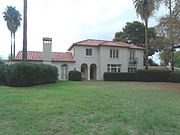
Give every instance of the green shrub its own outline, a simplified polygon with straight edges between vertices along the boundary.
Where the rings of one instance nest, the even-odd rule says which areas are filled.
[[[180,83],[180,71],[178,71],[170,73],[170,75],[169,79],[171,82]]]
[[[69,74],[68,79],[71,81],[81,81],[82,80],[81,73],[82,72],[76,71],[69,71]]]
[[[7,65],[3,64],[5,63],[0,63],[0,84],[6,84],[6,80],[5,75],[6,73]]]
[[[58,73],[57,68],[51,65],[38,64],[26,63],[14,63],[16,64],[9,65],[6,70],[6,74],[5,76],[7,81],[7,85],[12,86],[29,86],[41,84],[50,83],[56,82],[58,76],[57,71]]]
[[[135,81],[135,73],[115,73],[105,72],[103,76],[105,81]]]
[[[169,78],[170,71],[153,70],[152,70],[138,70],[137,72],[136,70],[135,78],[137,81],[148,82],[166,82],[170,79]]]

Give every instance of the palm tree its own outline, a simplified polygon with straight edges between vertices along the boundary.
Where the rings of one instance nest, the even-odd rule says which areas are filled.
[[[153,13],[153,12],[156,8],[156,6],[154,5],[156,5],[154,0],[133,0],[134,5],[136,10],[137,15],[139,15],[144,22],[145,24],[145,46],[146,50],[145,53],[145,68],[148,69],[148,20]]]
[[[23,52],[22,59],[24,63],[27,59],[27,0],[24,0],[24,13],[22,14],[24,14],[23,29]]]
[[[9,30],[11,33],[11,62],[12,60],[15,56],[15,34],[17,30],[20,25],[20,23],[22,19],[21,20],[21,15],[19,11],[17,10],[16,9],[16,8],[11,6],[7,6],[7,9],[2,13],[4,14],[3,17],[6,22],[7,22],[7,26]],[[12,49],[12,36],[13,34],[14,42],[14,48]],[[13,49],[14,49],[13,54],[12,51]]]

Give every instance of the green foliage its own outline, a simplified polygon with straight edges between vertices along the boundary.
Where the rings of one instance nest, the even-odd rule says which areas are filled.
[[[174,54],[175,58],[175,66],[180,68],[180,51],[175,52],[175,56]]]
[[[104,80],[107,81],[135,81],[135,73],[115,73],[105,72],[104,75]]]
[[[4,63],[0,61],[0,84],[6,84],[6,80],[5,75],[7,67],[8,66],[4,64]]]
[[[124,27],[122,32],[119,32],[115,33],[115,36],[113,40],[116,41],[126,42],[127,43],[134,44],[141,47],[146,47],[144,46],[145,44],[145,28],[144,24],[137,21],[133,21],[131,24],[131,22],[127,22],[125,27]],[[151,27],[152,28],[148,28],[148,37],[149,41],[148,39],[149,44],[148,48],[149,50],[148,55],[150,56],[154,54],[157,50],[157,48],[152,45],[154,44],[151,44],[151,41],[156,38],[156,35],[155,28]]]
[[[169,81],[170,80],[172,82],[180,83],[180,72],[178,71],[170,73]]]
[[[165,82],[169,80],[169,77],[170,71],[153,70],[152,70],[140,70],[136,71],[135,77],[137,81],[148,82]]]
[[[17,30],[20,25],[21,20],[22,20],[20,12],[17,10],[16,9],[16,8],[11,6],[7,6],[7,10],[6,8],[5,11],[3,13],[3,17],[6,22],[7,22],[7,26],[9,30],[11,33],[11,61],[14,59],[15,55],[15,34]],[[12,47],[12,35],[13,33],[14,43],[13,48]],[[13,50],[13,51],[12,53],[12,48]]]
[[[82,80],[81,73],[82,72],[76,71],[69,71],[69,75],[68,79],[71,81],[81,81]]]
[[[179,0],[155,0],[161,4],[159,5],[165,4],[168,10],[167,9],[167,13],[160,17],[159,22],[156,28],[157,28],[157,32],[160,37],[164,37],[160,40],[159,45],[164,46],[164,48],[162,52],[163,53],[165,52],[166,54],[168,53],[172,55],[174,52],[174,50],[170,48],[174,48],[174,46],[179,44],[180,40],[180,35],[179,37],[180,29],[180,17],[179,6],[180,8]],[[174,71],[174,64],[175,66],[174,57],[170,57],[172,58],[170,59],[166,57],[167,55],[161,55],[164,57],[161,57],[162,61],[166,60],[165,63],[166,64],[171,62],[172,71],[173,69]],[[169,62],[166,62],[167,61]]]
[[[29,86],[41,84],[52,83],[56,82],[58,76],[57,72],[57,68],[53,66],[49,65],[40,64],[24,63],[15,63],[17,64],[8,65],[6,71],[5,76],[7,83],[7,85],[12,86]]]
[[[3,64],[4,64],[4,63],[1,58],[0,56],[0,65]]]
[[[144,46],[145,39],[144,30],[144,24],[137,21],[133,21],[131,24],[131,22],[127,22],[125,27],[124,27],[122,32],[119,32],[115,33],[115,36],[113,40],[115,41],[119,41],[126,42],[131,44],[131,43],[136,45],[143,46]]]

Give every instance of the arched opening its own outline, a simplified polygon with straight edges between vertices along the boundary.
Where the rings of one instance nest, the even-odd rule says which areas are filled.
[[[62,66],[61,64],[61,79],[63,80],[67,80],[68,78],[68,76],[69,68],[67,64],[63,64]]]
[[[82,79],[87,80],[88,80],[88,65],[87,64],[83,64],[82,63],[81,68]]]
[[[96,64],[91,64],[90,69],[90,79],[92,80],[96,80],[97,78],[97,69]]]

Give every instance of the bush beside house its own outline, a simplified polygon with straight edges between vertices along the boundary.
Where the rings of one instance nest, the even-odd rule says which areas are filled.
[[[169,78],[170,71],[156,70],[139,70],[137,71],[136,71],[135,75],[135,79],[136,81],[149,82],[166,82],[170,79]]]
[[[177,71],[175,72],[170,73],[169,81],[171,82],[180,83],[180,72]]]
[[[69,76],[68,77],[70,81],[81,81],[82,80],[81,73],[82,72],[76,71],[69,71]]]
[[[58,77],[58,70],[55,66],[49,65],[40,64],[26,63],[14,63],[16,64],[6,65],[1,65],[0,68],[2,72],[2,73],[0,76],[1,84],[4,84],[10,86],[16,86],[16,87],[37,85],[40,84],[53,83],[57,81]]]
[[[170,80],[172,80],[172,82],[174,82],[178,80],[180,74],[179,74],[174,73],[173,75],[170,71],[156,70],[139,70],[134,73],[108,73],[110,72],[104,73],[104,80],[107,81],[134,81],[151,82],[166,82]],[[172,74],[171,76],[172,76],[171,78],[178,78],[174,80],[175,79],[170,79],[169,75]]]
[[[6,84],[6,80],[5,75],[7,65],[5,65],[5,64],[0,62],[0,84]]]
[[[135,73],[113,73],[107,72],[105,73],[104,74],[104,80],[107,81],[135,81]]]

